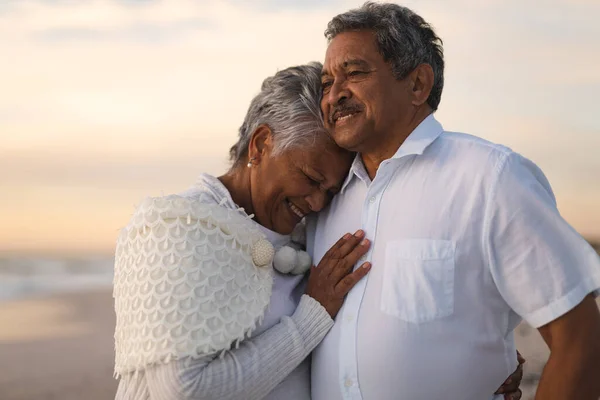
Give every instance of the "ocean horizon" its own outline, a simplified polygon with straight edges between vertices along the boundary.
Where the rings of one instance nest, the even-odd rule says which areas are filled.
[[[48,295],[100,289],[111,289],[113,280],[113,273],[114,257],[107,255],[41,255],[16,254],[0,254],[0,301],[4,301]]]

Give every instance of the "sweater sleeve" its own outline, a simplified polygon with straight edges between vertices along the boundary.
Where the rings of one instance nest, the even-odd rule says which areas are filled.
[[[306,358],[325,336],[333,325],[333,321],[323,307],[316,301],[307,295],[303,295],[297,309],[291,317],[283,317],[280,322],[258,336],[241,342],[239,348],[226,351],[222,357],[212,356],[193,360],[189,358],[155,366],[146,371],[150,398],[158,400],[169,400],[173,399],[190,400],[262,399],[282,381]]]

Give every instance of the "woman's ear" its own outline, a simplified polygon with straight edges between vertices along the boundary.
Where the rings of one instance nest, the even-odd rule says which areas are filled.
[[[248,146],[248,162],[255,165],[260,163],[263,158],[268,156],[273,150],[273,141],[271,129],[266,125],[259,125],[253,133]]]

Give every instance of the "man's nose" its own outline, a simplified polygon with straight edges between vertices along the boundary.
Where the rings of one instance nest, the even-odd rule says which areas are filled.
[[[345,100],[350,97],[350,93],[345,83],[343,82],[334,82],[332,85],[330,90],[328,94],[328,101],[329,105],[333,106],[337,105]]]

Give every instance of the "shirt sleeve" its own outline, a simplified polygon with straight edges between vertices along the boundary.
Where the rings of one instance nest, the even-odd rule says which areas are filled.
[[[224,352],[223,356],[205,357],[196,360],[184,359],[153,367],[146,370],[149,394],[152,399],[210,400],[215,399],[223,400],[230,399],[257,399],[265,397],[303,361],[321,341],[334,323],[326,311],[317,301],[304,294],[292,317],[283,317],[280,322],[258,336],[241,342],[240,347]]]
[[[487,254],[492,276],[503,298],[513,310],[534,327],[540,327],[568,312],[582,301],[584,297],[593,292],[597,294],[600,287],[600,259],[595,251],[559,214],[551,187],[543,173],[534,163],[515,153],[510,153],[498,163],[496,181],[492,183],[484,220],[484,250]]]

